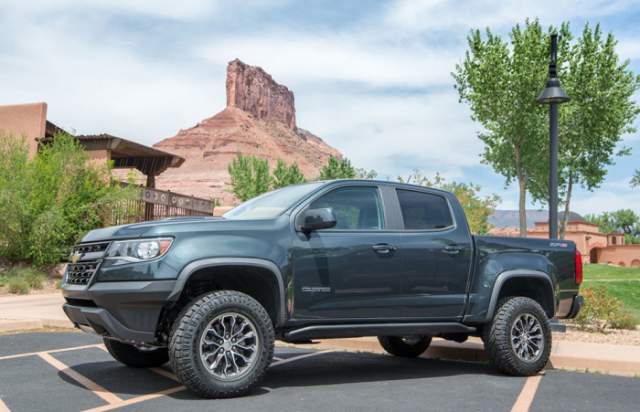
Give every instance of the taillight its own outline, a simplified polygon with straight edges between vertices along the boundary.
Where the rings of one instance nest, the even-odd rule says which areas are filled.
[[[575,254],[575,282],[578,286],[582,283],[583,279],[583,269],[582,256],[580,252],[576,249]]]

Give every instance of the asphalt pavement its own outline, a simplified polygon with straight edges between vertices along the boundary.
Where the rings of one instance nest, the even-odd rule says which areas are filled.
[[[197,411],[214,408],[227,411],[396,411],[444,410],[500,411],[519,410],[544,411],[635,411],[640,403],[640,379],[594,374],[547,370],[545,374],[530,378],[508,377],[495,373],[486,363],[445,361],[430,359],[406,359],[364,352],[327,351],[278,347],[274,361],[261,385],[250,394],[241,398],[218,400],[198,399],[183,388],[167,367],[148,369],[130,369],[116,362],[105,351],[98,338],[88,334],[67,332],[63,333],[26,333],[0,336],[0,411],[83,411],[122,410],[153,411],[164,410]]]

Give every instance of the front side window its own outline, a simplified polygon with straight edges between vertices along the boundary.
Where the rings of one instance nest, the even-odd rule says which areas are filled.
[[[448,204],[445,198],[441,196],[433,194],[415,191],[398,189],[397,192],[404,222],[404,226],[406,230],[434,230],[446,228],[453,225],[453,222]]]
[[[381,203],[377,188],[373,187],[346,187],[334,190],[324,195],[312,203],[309,208],[313,209],[318,208],[332,208],[338,224],[333,229],[348,230],[381,230],[383,227],[383,216]]]

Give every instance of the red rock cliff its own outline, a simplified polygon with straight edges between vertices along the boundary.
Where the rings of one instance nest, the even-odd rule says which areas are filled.
[[[158,188],[201,197],[211,197],[217,199],[223,207],[237,203],[229,187],[228,165],[238,154],[251,155],[268,159],[272,168],[279,158],[290,164],[296,162],[304,175],[310,179],[316,178],[321,168],[331,155],[341,157],[340,152],[328,145],[320,138],[296,126],[294,100],[293,93],[286,87],[277,83],[262,68],[246,65],[237,59],[228,64],[226,85],[227,97],[227,108],[212,117],[203,120],[193,127],[181,130],[174,136],[163,140],[154,145],[162,150],[175,153],[187,159],[181,167],[167,170],[155,180]]]
[[[245,64],[236,58],[228,64],[226,84],[227,107],[235,107],[253,115],[256,119],[281,122],[291,129],[296,129],[294,95],[286,86],[276,83],[269,74],[259,67],[251,66]]]

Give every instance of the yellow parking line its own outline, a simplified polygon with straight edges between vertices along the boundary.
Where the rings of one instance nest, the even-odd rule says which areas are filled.
[[[275,362],[271,364],[271,367],[279,366],[280,365],[299,360],[324,354],[332,352],[335,352],[335,350],[326,350],[322,351],[314,352],[298,356],[289,358]]]
[[[157,398],[175,393],[186,389],[183,385],[175,387],[153,393],[140,396],[121,401],[117,403],[113,403],[106,405],[101,406],[91,409],[83,411],[85,412],[99,412],[106,411],[142,402]]]
[[[0,397],[0,412],[10,412],[10,410]]]
[[[32,356],[36,356],[42,353],[58,353],[62,352],[92,348],[100,346],[99,344],[94,344],[90,345],[86,345],[66,348],[62,348],[43,351],[31,352],[17,354],[4,356],[0,357],[0,361],[14,359],[24,357]]]
[[[149,369],[157,374],[175,381],[180,383],[176,375],[175,375],[171,372],[159,367],[152,367],[154,368],[149,368]]]
[[[510,412],[528,412],[531,406],[538,388],[543,375],[540,374],[527,378],[523,387]]]
[[[103,387],[81,374],[72,369],[65,364],[51,356],[49,353],[39,353],[38,355],[49,364],[79,383],[110,404],[122,402],[120,398]]]

